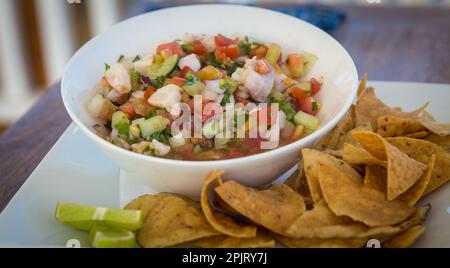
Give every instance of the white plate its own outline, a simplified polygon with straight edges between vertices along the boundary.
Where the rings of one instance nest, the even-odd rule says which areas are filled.
[[[55,207],[58,201],[73,202],[108,207],[119,207],[119,168],[108,159],[72,124],[60,138],[23,185],[0,215],[0,246],[64,247],[69,239],[77,239],[81,241],[82,246],[87,246],[85,233],[71,229],[57,222],[54,218]],[[429,111],[440,121],[450,122],[450,110],[448,104],[450,89],[450,85],[384,82],[370,82],[377,90],[377,95],[387,103],[394,106],[400,106],[407,110],[411,110],[422,105],[426,101],[430,101]],[[426,223],[427,229],[426,234],[417,242],[416,247],[450,247],[450,184],[448,184],[421,201],[433,204]]]

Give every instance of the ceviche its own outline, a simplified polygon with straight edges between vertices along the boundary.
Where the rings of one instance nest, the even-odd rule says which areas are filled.
[[[237,37],[229,37],[219,34],[215,36],[186,34],[183,39],[161,44],[157,46],[155,51],[148,55],[119,56],[116,62],[105,64],[105,71],[87,104],[87,109],[95,118],[103,120],[104,124],[96,124],[92,127],[101,137],[118,146],[137,153],[173,159],[196,160],[215,160],[241,157],[282,146],[302,138],[316,130],[320,124],[317,114],[320,109],[320,104],[314,97],[321,88],[321,78],[305,78],[317,60],[316,56],[304,51],[287,54],[276,43],[265,43],[245,36]],[[260,145],[275,136],[275,146],[268,148]],[[183,117],[183,124],[181,128],[174,128],[174,124]],[[230,124],[220,123],[228,120]]]

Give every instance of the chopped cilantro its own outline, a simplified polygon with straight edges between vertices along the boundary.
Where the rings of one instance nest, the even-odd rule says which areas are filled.
[[[181,47],[183,51],[184,52],[186,53],[194,50],[194,45],[192,44],[182,44]]]
[[[312,111],[317,111],[319,108],[319,103],[315,101],[313,101],[312,104]]]
[[[121,54],[117,60],[117,62],[121,62],[124,58],[124,57],[123,53],[122,56]]]
[[[138,55],[137,55],[133,58],[132,62],[135,62],[140,60],[140,56]]]
[[[161,88],[164,84],[166,78],[165,76],[161,76],[154,79],[150,82],[150,85],[156,89]]]
[[[129,129],[129,124],[127,123],[118,123],[120,124],[116,124],[115,128],[116,128],[121,136],[123,136],[128,137]]]
[[[105,69],[105,71],[108,71],[110,69],[110,65],[106,63],[104,63]]]

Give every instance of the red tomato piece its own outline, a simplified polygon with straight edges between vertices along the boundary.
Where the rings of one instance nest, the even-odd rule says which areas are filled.
[[[193,144],[191,143],[186,143],[178,148],[178,152],[183,159],[189,159],[191,156],[193,149]]]
[[[268,47],[264,45],[258,45],[258,46],[249,51],[248,55],[252,58],[256,56],[256,57],[260,59],[260,58],[264,58],[266,56],[268,49]]]
[[[190,72],[193,74],[194,74],[194,71],[190,68],[187,66],[186,66],[180,71],[179,76],[179,77],[184,78],[186,78],[186,74]]]
[[[216,46],[221,47],[227,47],[233,44],[236,44],[237,42],[237,40],[234,40],[226,37],[220,34],[218,36],[217,34],[214,38]]]
[[[318,102],[317,102],[311,97],[307,97],[302,103],[300,107],[300,110],[304,112],[312,115],[316,115],[319,111],[320,110],[320,106]]]
[[[156,53],[159,53],[164,50],[164,51],[169,52],[170,55],[174,55],[177,54],[181,57],[183,55],[183,51],[180,45],[176,42],[172,42],[168,43],[162,44],[157,47]]]
[[[133,101],[134,109],[135,113],[145,117],[146,116],[147,116],[150,109],[152,109],[152,108],[145,99],[134,99]]]
[[[317,80],[315,78],[311,78],[310,80],[311,86],[311,94],[314,95],[318,92],[320,91],[321,87],[321,83]]]
[[[150,86],[149,85],[144,93],[144,99],[147,100],[148,100],[148,99],[156,90],[152,87]]]
[[[202,43],[201,41],[197,40],[195,40],[193,44],[194,46],[194,50],[193,52],[198,55],[201,55],[206,53],[206,49]]]
[[[300,88],[295,86],[288,89],[289,94],[301,102],[303,102],[308,96],[307,92],[306,92]]]
[[[217,50],[218,51],[223,54],[227,56],[228,58],[232,59],[236,59],[238,57],[239,53],[238,48],[236,47],[218,47]]]
[[[130,118],[135,116],[136,114],[134,108],[134,106],[132,102],[128,101],[120,106],[120,111],[121,111],[127,114]]]
[[[183,86],[186,80],[185,78],[179,77],[171,77],[166,79],[164,84],[166,85],[169,84],[174,84],[180,86],[180,87]]]

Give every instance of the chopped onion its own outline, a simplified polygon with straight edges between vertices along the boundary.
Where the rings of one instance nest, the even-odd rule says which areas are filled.
[[[132,97],[138,99],[144,99],[144,94],[145,92],[141,90],[137,90],[139,91],[136,91],[132,93]]]
[[[219,94],[223,94],[225,91],[225,89],[220,88],[220,83],[221,79],[218,79],[214,80],[208,80],[204,82],[208,87],[214,91]]]

